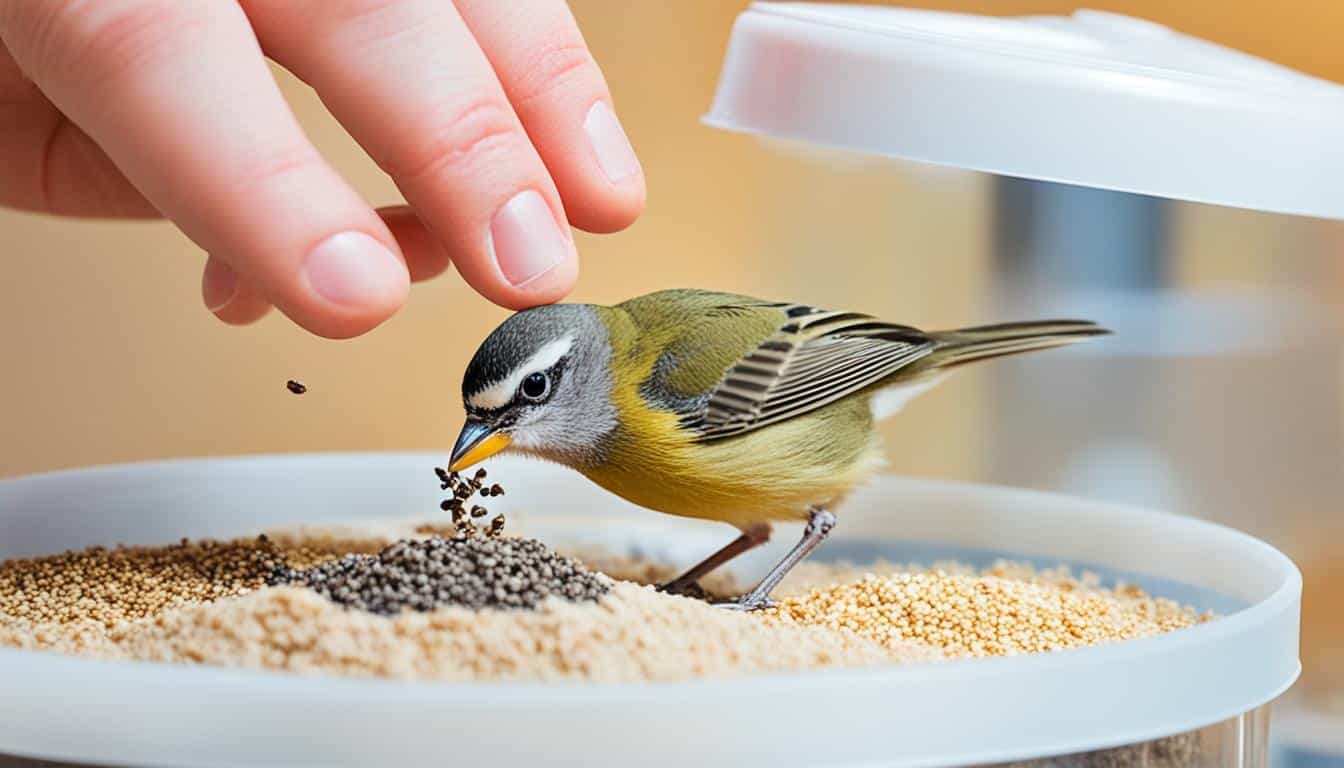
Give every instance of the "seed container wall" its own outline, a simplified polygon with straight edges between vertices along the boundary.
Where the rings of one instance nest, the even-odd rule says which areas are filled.
[[[109,662],[10,649],[0,653],[0,755],[74,763],[132,766],[322,766],[479,764],[816,766],[1117,765],[1262,766],[1267,705],[1298,675],[1297,638],[1301,580],[1296,568],[1276,550],[1241,533],[1192,519],[1041,493],[883,477],[842,507],[837,535],[817,553],[828,558],[933,562],[947,557],[983,566],[1003,556],[1049,566],[1065,563],[1221,614],[1215,621],[1141,640],[1047,654],[645,685],[508,683],[462,685],[327,678],[178,665]],[[176,461],[62,472],[0,482],[0,558],[32,556],[94,545],[171,543],[179,539],[241,535],[274,526],[441,514],[432,468],[444,457],[427,454],[335,455]],[[525,532],[554,544],[591,544],[678,563],[691,562],[732,535],[723,525],[671,519],[625,504],[565,469],[521,460],[492,461],[490,473],[511,491],[491,504]],[[794,532],[781,530],[770,546],[741,563],[748,577],[786,548]]]
[[[1262,706],[1233,718],[1199,729],[1163,738],[1107,749],[1002,764],[1001,768],[1202,768],[1220,766],[1240,766],[1262,768],[1271,764],[1269,746],[1270,707]]]

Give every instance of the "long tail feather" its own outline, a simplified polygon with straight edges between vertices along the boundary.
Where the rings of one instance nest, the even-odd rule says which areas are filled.
[[[1097,336],[1106,335],[1111,332],[1089,321],[1073,320],[1046,320],[973,327],[930,334],[937,343],[933,352],[926,358],[928,367],[941,369],[996,357],[1069,345]]]

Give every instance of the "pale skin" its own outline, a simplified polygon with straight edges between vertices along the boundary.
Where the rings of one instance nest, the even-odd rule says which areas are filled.
[[[0,0],[0,205],[67,216],[170,219],[207,254],[200,290],[205,307],[227,324],[250,324],[274,306],[302,327],[327,338],[349,338],[374,329],[402,306],[411,282],[437,276],[451,264],[473,288],[493,303],[517,309],[560,300],[571,291],[579,269],[570,226],[594,232],[613,232],[631,224],[645,205],[644,176],[614,111],[607,86],[563,0]],[[374,210],[335,172],[304,136],[266,66],[267,57],[308,83],[362,147],[394,179],[408,204]]]

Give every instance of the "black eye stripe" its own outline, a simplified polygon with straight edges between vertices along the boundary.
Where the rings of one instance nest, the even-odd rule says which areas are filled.
[[[492,422],[498,419],[506,410],[508,406],[493,408],[484,408],[467,404],[465,408],[467,415],[478,419]]]
[[[464,395],[464,407],[470,417],[502,426],[504,420],[513,421],[516,417],[516,410],[538,405],[549,400],[556,390],[558,384],[563,378],[567,371],[569,359],[566,355],[550,368],[540,373],[546,376],[549,385],[546,392],[539,398],[527,398],[523,392],[523,383],[527,377],[516,386],[511,402],[501,406],[490,408],[472,405],[470,401],[471,395]]]

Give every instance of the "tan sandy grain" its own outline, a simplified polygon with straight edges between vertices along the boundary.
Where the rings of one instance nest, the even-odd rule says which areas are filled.
[[[269,539],[120,550],[98,550],[0,565],[0,576],[31,587],[0,602],[0,645],[98,656],[362,676],[456,680],[526,679],[665,680],[935,659],[947,657],[1037,652],[1142,637],[1199,621],[1192,611],[1129,587],[1103,588],[1095,576],[1001,562],[983,572],[952,562],[929,568],[884,562],[866,565],[805,563],[780,587],[781,605],[764,613],[739,614],[641,587],[675,576],[677,568],[591,550],[578,553],[588,566],[622,580],[599,604],[574,605],[553,599],[537,611],[476,611],[445,609],[385,618],[342,608],[309,591],[293,588],[259,588],[276,556],[297,568],[351,551],[374,552],[394,539],[442,532],[423,522],[394,521],[267,532]],[[745,587],[726,572],[705,580],[707,590],[721,596],[736,594]],[[103,584],[89,595],[64,585]]]
[[[760,615],[765,622],[848,630],[882,644],[922,642],[941,649],[949,656],[1002,656],[1053,651],[1145,637],[1191,625],[1200,619],[1194,611],[1169,601],[1154,599],[1128,586],[1109,591],[1076,586],[1068,590],[1044,580],[1024,580],[995,575],[972,576],[935,571],[923,573],[897,573],[885,576],[869,575],[862,579],[791,597]]]
[[[344,609],[305,589],[269,588],[220,603],[171,609],[149,620],[126,622],[100,634],[93,626],[73,635],[53,634],[43,639],[48,649],[111,658],[193,663],[338,675],[447,680],[529,680],[654,681],[933,659],[942,654],[920,643],[886,648],[853,634],[819,627],[787,626],[765,628],[751,615],[721,611],[698,601],[658,594],[650,588],[621,582],[596,606],[550,600],[537,611],[472,611],[453,608],[424,613],[409,612],[390,618]]]

